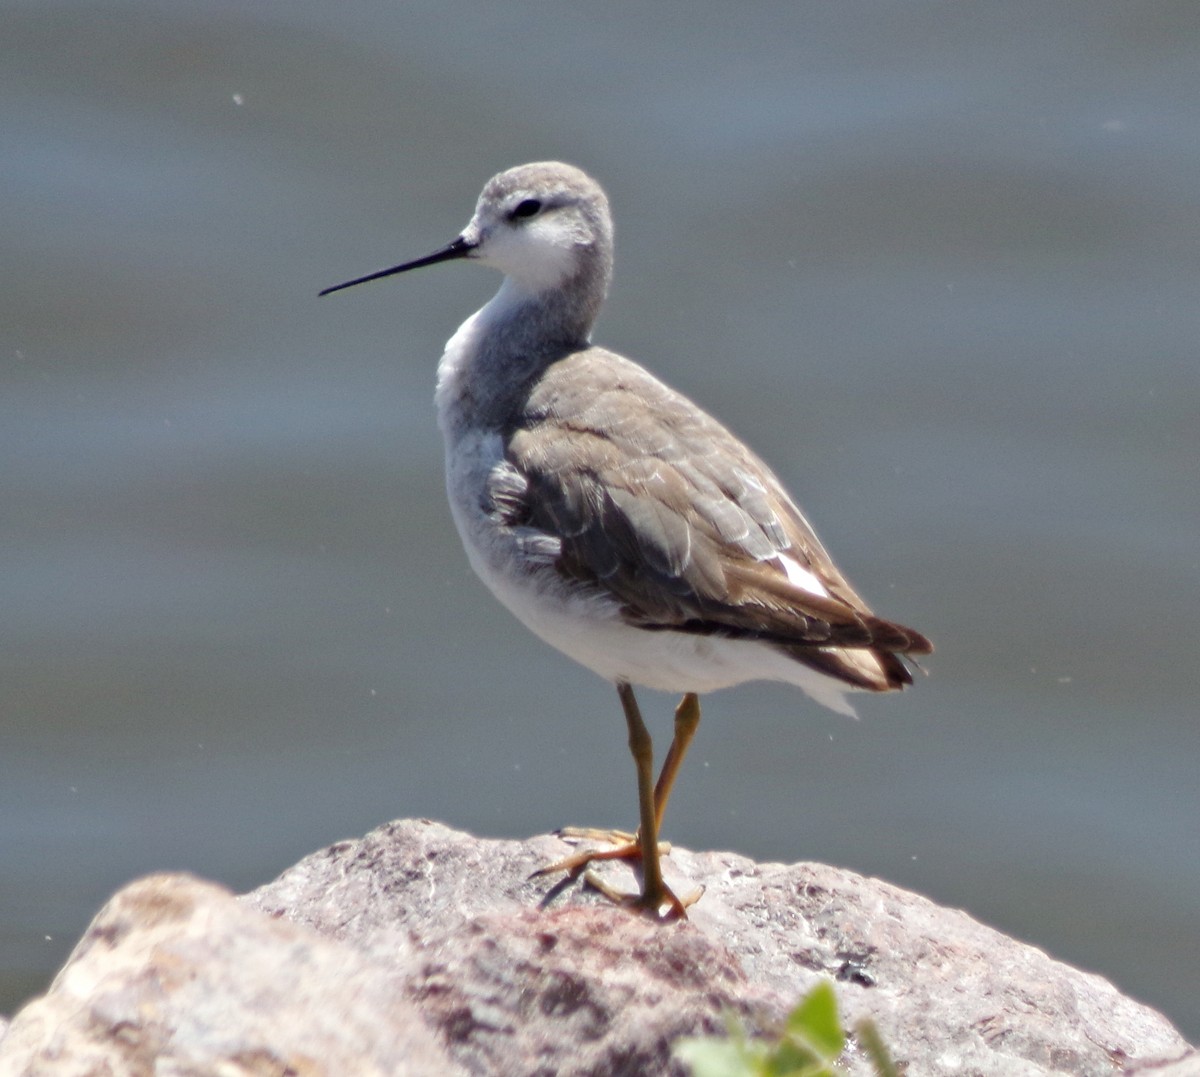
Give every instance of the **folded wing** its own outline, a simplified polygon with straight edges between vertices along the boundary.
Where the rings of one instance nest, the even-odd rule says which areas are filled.
[[[858,687],[884,691],[911,683],[911,674],[897,656],[930,653],[932,644],[918,632],[876,617],[833,563],[805,518],[766,465],[721,425],[647,373],[612,354],[592,348],[586,364],[573,364],[571,356],[550,367],[511,440],[508,464],[523,481],[519,498],[510,477],[506,509],[513,521],[558,539],[557,570],[582,585],[603,588],[619,602],[623,618],[642,629],[711,634],[770,643],[803,663]]]

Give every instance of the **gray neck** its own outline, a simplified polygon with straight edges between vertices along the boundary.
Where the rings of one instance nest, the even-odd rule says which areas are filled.
[[[546,350],[574,350],[586,345],[607,293],[610,280],[611,254],[592,248],[581,250],[576,265],[576,272],[553,287],[532,292],[524,289],[518,281],[508,278],[495,298],[496,306],[490,331],[495,334],[497,345],[503,344],[506,350],[533,353]]]
[[[610,279],[606,260],[583,259],[576,275],[555,288],[530,293],[508,277],[494,298],[462,326],[449,343],[440,368],[437,398],[442,425],[448,436],[454,436],[467,427],[498,429],[509,427],[522,412],[525,400],[541,373],[551,364],[588,346],[590,333],[604,299]]]

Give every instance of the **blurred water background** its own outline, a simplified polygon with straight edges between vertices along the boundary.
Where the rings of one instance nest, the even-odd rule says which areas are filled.
[[[670,808],[665,836],[694,848],[730,848],[765,860],[827,860],[916,889],[1114,981],[1200,1039],[1200,804],[1196,618],[1200,602],[1200,6],[1186,2],[728,4],[375,2],[7,2],[0,11],[4,280],[0,298],[0,1013],[42,988],[104,898],[131,877],[182,868],[245,890],[322,845],[399,816],[429,816],[485,835],[522,836],[570,823],[632,825],[636,803],[615,693],[519,629],[470,574],[445,507],[431,389],[441,344],[499,283],[481,268],[442,267],[317,301],[318,288],[434,249],[457,235],[489,175],[524,160],[558,157],[586,167],[608,188],[618,223],[617,279],[596,339],[643,361],[749,438],[790,485],[844,569],[882,614],[922,628],[939,647],[913,692],[861,703],[859,723],[821,712],[792,688],[759,684],[708,697],[701,732]],[[654,731],[665,745],[672,700],[646,694]]]

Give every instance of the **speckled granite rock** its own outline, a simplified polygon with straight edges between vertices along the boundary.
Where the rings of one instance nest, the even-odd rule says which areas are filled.
[[[45,996],[18,1012],[0,1046],[0,1076],[43,1075],[58,1077],[187,1077],[205,1075],[370,1075],[459,1073],[390,968],[358,950],[320,938],[310,930],[269,918],[240,903],[228,890],[184,875],[157,875],[125,886],[99,913]]]
[[[224,1058],[229,1073],[319,1073],[645,1075],[683,1072],[670,1061],[670,1046],[679,1035],[719,1032],[731,1010],[753,1031],[767,1031],[821,975],[834,979],[846,1024],[870,1015],[911,1077],[1114,1074],[1161,1059],[1182,1059],[1188,1047],[1161,1015],[1122,996],[1106,980],[1069,968],[968,918],[887,884],[817,864],[759,864],[731,854],[675,851],[666,862],[668,878],[705,883],[706,892],[686,923],[659,924],[610,906],[592,892],[528,875],[568,849],[557,837],[488,842],[426,821],[402,821],[312,855],[237,903],[217,888],[178,876],[155,877],[124,889],[102,912],[47,996],[21,1011],[0,1047],[0,1073],[142,1074],[155,1051],[172,1052],[173,1073],[214,1073],[193,1060]],[[48,1059],[116,1058],[110,1068],[19,1068],[21,1059]],[[854,1075],[870,1072],[853,1043],[843,1061]],[[621,887],[634,888],[626,866],[606,866]]]

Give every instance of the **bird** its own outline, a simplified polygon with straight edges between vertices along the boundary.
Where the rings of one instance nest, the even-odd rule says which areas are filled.
[[[592,329],[609,290],[613,264],[613,223],[606,193],[584,170],[556,160],[509,168],[487,181],[468,224],[452,242],[428,255],[323,289],[321,295],[443,262],[462,260],[503,273],[496,295],[463,323],[447,342],[437,368],[435,405],[445,444],[445,478],[451,512],[470,564],[494,596],[539,638],[616,685],[637,775],[639,830],[612,849],[594,850],[547,867],[576,874],[594,860],[619,856],[641,861],[641,893],[609,896],[659,919],[681,918],[698,893],[680,899],[663,880],[658,839],[669,794],[700,721],[699,695],[753,680],[786,681],[831,710],[852,715],[849,691],[888,692],[913,684],[907,661],[932,652],[931,642],[917,630],[877,617],[839,570],[779,478],[749,447],[697,404],[630,359],[592,343]],[[651,739],[634,693],[634,686],[680,693],[672,742],[656,781]]]

